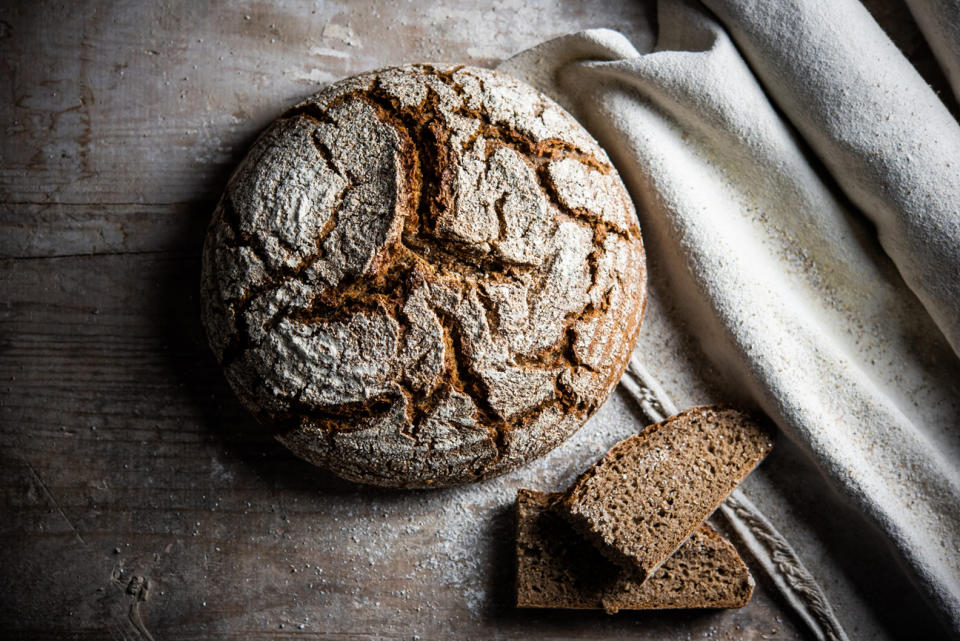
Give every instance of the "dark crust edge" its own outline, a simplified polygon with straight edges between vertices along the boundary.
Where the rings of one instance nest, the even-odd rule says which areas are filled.
[[[606,614],[611,615],[621,611],[738,609],[747,605],[751,599],[755,588],[755,582],[747,565],[733,543],[707,522],[702,522],[695,530],[701,530],[703,534],[719,545],[732,559],[740,572],[738,576],[745,580],[746,590],[739,598],[693,607],[669,604],[664,604],[651,607],[645,606],[624,606],[612,603],[612,596],[608,593],[600,596],[602,607]],[[562,492],[551,493],[521,488],[517,492],[513,514],[515,519],[515,534],[514,583],[515,607],[525,609],[597,610],[602,608],[587,605],[575,606],[567,604],[561,606],[529,605],[520,603],[519,584],[519,548],[521,495],[531,496],[533,501],[544,504],[544,508],[559,514],[558,505],[563,496]],[[635,570],[630,567],[630,571],[636,576]]]
[[[609,376],[595,382],[596,388],[606,388],[595,396],[596,400],[584,412],[573,406],[565,409],[565,415],[575,414],[579,419],[578,424],[568,430],[557,442],[549,444],[539,451],[506,464],[499,464],[503,459],[503,450],[485,469],[471,478],[465,473],[463,478],[446,482],[397,482],[390,479],[361,474],[352,474],[348,470],[338,469],[317,453],[309,455],[298,448],[291,450],[294,454],[347,480],[376,486],[403,489],[420,489],[444,487],[483,480],[509,472],[545,454],[565,441],[578,431],[609,398],[626,369],[642,328],[648,298],[648,274],[645,248],[640,232],[635,203],[620,180],[620,187],[624,194],[630,227],[629,237],[636,242],[637,254],[634,271],[641,272],[632,276],[637,280],[639,305],[631,305],[631,314],[616,314],[618,323],[630,331],[619,356],[619,362]],[[336,86],[353,78],[366,77],[373,79],[373,85],[368,89],[352,90],[334,99],[336,101],[354,95],[372,99],[378,88],[375,77],[386,71],[410,66],[423,68],[436,74],[435,66],[455,70],[460,67],[477,70],[525,85],[513,76],[499,71],[465,65],[425,64],[395,65],[376,69],[331,83],[312,96],[285,111],[277,120],[270,123],[259,133],[251,149],[272,132],[278,121],[302,114],[309,118],[314,116],[313,99],[329,92],[336,92]],[[603,149],[590,133],[565,109],[540,91],[533,89],[580,127],[598,150],[576,151],[607,172],[616,174],[616,170]],[[273,429],[274,435],[285,445],[282,438],[297,428],[282,425],[255,408],[249,408],[260,423]],[[215,214],[208,223],[205,244],[211,236],[211,230],[218,224],[222,208],[228,197],[224,194],[218,203]],[[210,329],[205,317],[210,312],[207,305],[201,305],[201,314],[210,340]],[[548,189],[543,192],[561,212],[568,209],[556,202],[556,198]],[[205,289],[205,279],[201,280],[201,290]],[[204,246],[204,261],[208,252]],[[202,291],[204,299],[209,295]]]
[[[769,454],[773,446],[773,437],[768,427],[753,415],[725,404],[706,406],[695,406],[667,418],[660,422],[647,427],[639,434],[630,436],[614,445],[593,465],[581,474],[557,503],[557,510],[580,534],[586,538],[607,558],[623,567],[642,574],[647,578],[654,572],[682,546],[698,528],[703,521],[695,524],[684,534],[679,544],[656,564],[645,567],[635,558],[606,543],[600,534],[593,529],[591,521],[573,510],[574,503],[582,488],[583,483],[595,473],[597,467],[610,458],[617,449],[629,441],[644,440],[679,419],[696,413],[730,411],[736,412],[751,421],[770,437],[763,453],[752,465],[746,468],[731,490],[725,494],[710,509],[704,520],[712,514],[733,490],[740,485]]]

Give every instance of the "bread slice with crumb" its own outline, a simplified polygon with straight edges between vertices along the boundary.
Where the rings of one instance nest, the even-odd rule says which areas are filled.
[[[743,412],[720,406],[692,408],[647,428],[643,433],[621,441],[578,479],[559,502],[558,510],[575,528],[611,560],[633,571],[639,580],[654,573],[698,528],[726,497],[756,466],[772,448],[771,434]]]
[[[645,581],[635,573],[609,562],[577,534],[553,509],[561,494],[548,494],[520,489],[516,501],[517,523],[516,554],[517,561],[516,602],[520,608],[602,609],[606,611],[691,608],[737,608],[746,605],[752,594],[754,583],[745,565],[731,544],[708,525],[701,525],[681,548]]]

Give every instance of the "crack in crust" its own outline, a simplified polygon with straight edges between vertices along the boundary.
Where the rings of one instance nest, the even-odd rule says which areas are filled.
[[[204,318],[213,348],[239,398],[295,452],[352,480],[411,488],[461,483],[500,473],[561,443],[604,401],[621,374],[637,334],[645,302],[644,254],[632,205],[616,173],[594,141],[557,105],[516,81],[485,70],[417,65],[377,71],[340,82],[287,111],[259,140],[231,180],[212,220],[204,251]]]

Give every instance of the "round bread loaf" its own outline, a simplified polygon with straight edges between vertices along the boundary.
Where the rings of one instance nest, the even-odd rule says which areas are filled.
[[[464,483],[504,472],[555,447],[574,432],[608,396],[626,365],[639,329],[646,297],[644,252],[632,203],[605,153],[577,122],[549,98],[504,74],[463,66],[415,65],[370,72],[333,84],[287,112],[265,131],[233,175],[214,213],[203,252],[203,317],[211,345],[239,399],[293,452],[348,479],[384,486],[423,487]]]

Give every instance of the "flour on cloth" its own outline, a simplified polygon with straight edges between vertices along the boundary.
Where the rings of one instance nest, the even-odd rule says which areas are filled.
[[[960,4],[955,0],[906,0],[906,3],[947,78],[951,86],[954,96],[960,102]]]
[[[603,144],[635,197],[652,263],[651,280],[663,279],[704,351],[727,381],[760,407],[813,458],[832,484],[885,533],[894,555],[956,635],[960,636],[960,360],[960,143],[960,129],[930,89],[855,0],[766,3],[706,1],[710,11],[690,1],[661,1],[658,49],[643,55],[615,31],[592,30],[546,42],[507,61],[500,68],[533,83],[571,110]]]

